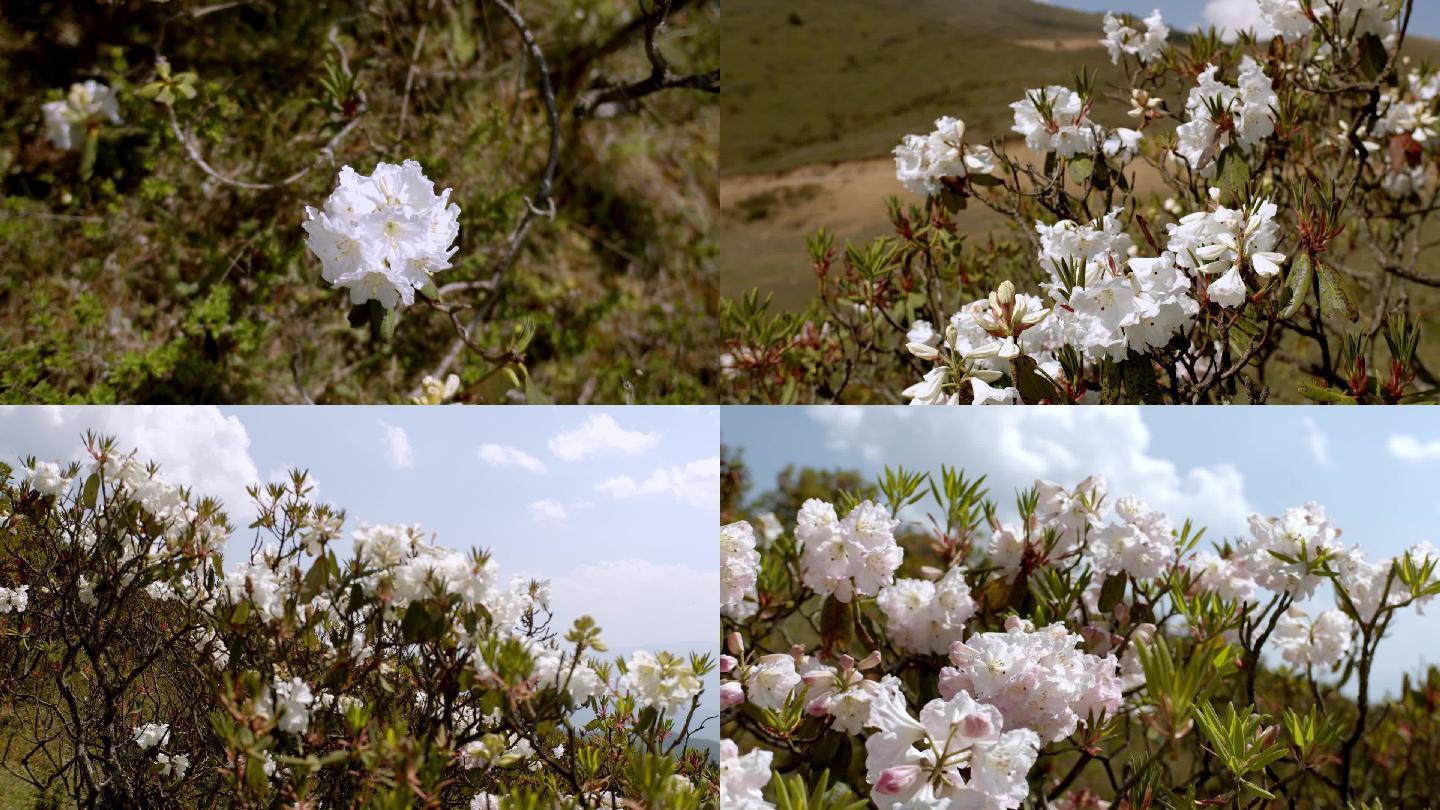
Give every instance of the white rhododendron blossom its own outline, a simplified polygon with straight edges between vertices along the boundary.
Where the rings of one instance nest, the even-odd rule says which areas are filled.
[[[1089,552],[1097,570],[1106,574],[1127,574],[1134,578],[1148,579],[1158,577],[1175,561],[1176,550],[1173,524],[1166,515],[1148,509],[1142,500],[1135,498],[1120,498],[1115,507],[1116,520],[1106,525],[1095,536]]]
[[[132,737],[142,750],[148,750],[157,746],[163,746],[167,744],[170,736],[169,724],[155,723],[147,723],[135,728]]]
[[[36,461],[34,466],[26,469],[26,480],[34,489],[44,495],[53,496],[59,496],[69,489],[72,480],[64,476],[62,469],[58,463],[43,461]]]
[[[286,733],[303,735],[309,727],[311,707],[315,700],[315,696],[308,685],[298,677],[285,680],[277,679],[269,692],[257,701],[256,709],[262,716],[277,720],[278,729]]]
[[[998,708],[1005,719],[1005,728],[1033,728],[1046,743],[1069,736],[1087,715],[1098,715],[1103,711],[1113,714],[1122,700],[1117,661],[1113,655],[1102,658],[1081,651],[1082,638],[1058,623],[1035,631],[1022,620],[1012,616],[1004,633],[982,633],[953,645],[950,654],[951,665],[940,672],[940,691],[944,697],[965,691]]]
[[[1311,34],[1315,26],[1313,19],[1337,28],[1340,35],[1359,37],[1369,34],[1385,38],[1393,36],[1396,24],[1392,4],[1385,0],[1297,0],[1256,0],[1262,20],[1275,30],[1277,36],[1289,40],[1297,40]]]
[[[636,650],[627,662],[625,674],[621,680],[621,691],[627,692],[642,706],[652,707],[671,716],[686,710],[704,687],[687,660],[666,653],[656,654],[643,650]]]
[[[1022,728],[1006,730],[1000,711],[962,691],[927,703],[916,717],[912,716],[898,681],[888,677],[866,724],[877,730],[866,741],[866,769],[874,803],[883,809],[919,807],[942,808],[951,806],[1003,810],[1020,807],[1029,791],[1026,778],[1037,757],[1041,741],[1033,730]]]
[[[1302,598],[1308,598],[1323,579],[1328,560],[1342,551],[1338,540],[1339,532],[1330,521],[1321,505],[1311,502],[1302,507],[1287,509],[1281,516],[1268,518],[1255,514],[1248,516],[1252,538],[1242,545],[1239,552],[1258,585],[1276,593],[1287,593]]]
[[[449,202],[450,188],[437,195],[417,162],[409,159],[400,165],[378,163],[372,175],[361,175],[347,165],[339,172],[339,184],[320,210],[307,206],[303,228],[308,233],[307,244],[323,264],[322,277],[334,286],[349,288],[352,304],[375,300],[388,309],[413,304],[415,293],[431,282],[433,274],[449,268],[459,227],[459,206]]]
[[[42,105],[46,139],[56,148],[67,151],[81,148],[90,129],[105,121],[115,124],[122,123],[115,94],[111,88],[92,79],[71,86],[64,100],[48,102]]]
[[[22,613],[26,610],[28,603],[28,586],[23,585],[13,588],[0,587],[0,615],[11,613]]]
[[[1013,130],[1025,138],[1027,146],[1039,152],[1053,152],[1065,158],[1094,152],[1104,139],[1104,129],[1088,119],[1091,103],[1074,91],[1062,86],[1052,85],[1045,88],[1028,90],[1024,99],[1009,105],[1014,112]]]
[[[1060,341],[1078,347],[1088,359],[1123,360],[1130,351],[1165,345],[1175,333],[1188,328],[1200,307],[1191,295],[1191,282],[1167,254],[1157,259],[1129,258],[1135,247],[1120,221],[1118,209],[1085,226],[1067,219],[1052,225],[1035,223],[1041,246],[1039,264],[1051,274],[1044,286],[1055,304],[1050,326]]]
[[[1220,149],[1233,144],[1243,149],[1252,148],[1275,132],[1274,108],[1278,101],[1271,82],[1260,64],[1247,54],[1241,61],[1236,85],[1229,85],[1216,79],[1219,67],[1209,64],[1197,79],[1197,85],[1190,90],[1185,109],[1188,120],[1176,128],[1176,151],[1186,159],[1193,170],[1209,173],[1213,169]]]
[[[1236,556],[1223,557],[1211,551],[1202,549],[1195,554],[1189,565],[1192,572],[1196,573],[1202,586],[1225,600],[1246,603],[1256,602],[1258,586],[1246,567],[1245,558]]]
[[[720,560],[721,608],[732,608],[740,603],[747,595],[753,598],[759,560],[753,527],[747,522],[743,521],[720,527]]]
[[[160,751],[156,755],[156,761],[159,765],[159,771],[162,776],[180,778],[184,776],[190,767],[190,758],[184,754],[168,754]]]
[[[965,578],[965,568],[953,568],[937,581],[901,578],[881,589],[876,600],[877,606],[887,618],[887,626],[892,639],[901,648],[921,653],[943,654],[949,650],[951,643],[963,639],[965,623],[975,611],[976,606]]]
[[[947,178],[962,180],[970,174],[989,174],[995,170],[995,158],[989,147],[968,145],[965,141],[965,123],[952,117],[942,117],[935,122],[935,130],[927,135],[906,135],[901,144],[893,150],[897,180],[911,192],[921,196],[934,196],[940,193]]]
[[[745,669],[744,682],[746,700],[759,707],[775,710],[781,709],[801,683],[801,676],[797,670],[794,657],[788,654],[778,653],[761,657]]]
[[[1314,667],[1320,669],[1337,667],[1350,652],[1356,628],[1355,622],[1341,610],[1331,609],[1322,612],[1312,620],[1303,608],[1292,606],[1282,614],[1274,630],[1274,641],[1285,662],[1298,668]]]
[[[774,806],[764,800],[762,791],[771,779],[772,752],[761,749],[753,750],[741,756],[737,744],[727,739],[721,741],[720,766],[720,806],[729,810],[773,810]]]
[[[1244,304],[1248,291],[1242,270],[1247,268],[1262,279],[1277,275],[1286,256],[1274,250],[1280,240],[1280,228],[1276,221],[1277,207],[1269,199],[1260,199],[1239,210],[1219,206],[1213,211],[1192,213],[1182,218],[1178,224],[1168,225],[1169,241],[1166,254],[1181,268],[1210,278],[1206,291],[1210,300],[1222,306],[1232,308]]]
[[[802,573],[805,584],[820,593],[833,595],[840,602],[848,602],[856,596],[873,596],[893,581],[893,576],[903,557],[903,553],[896,543],[893,531],[899,525],[884,506],[868,501],[857,504],[843,520],[839,519],[833,505],[816,499],[807,500],[799,512],[795,534],[802,548]]]
[[[1099,42],[1108,49],[1113,64],[1118,64],[1124,54],[1136,56],[1142,63],[1150,63],[1160,58],[1163,54],[1170,31],[1159,11],[1155,10],[1152,14],[1144,19],[1145,31],[1140,31],[1112,13],[1105,13],[1103,25],[1105,35]]]

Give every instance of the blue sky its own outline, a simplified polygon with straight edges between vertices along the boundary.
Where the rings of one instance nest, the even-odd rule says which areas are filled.
[[[1246,27],[1257,15],[1254,0],[1040,0],[1049,4],[1093,12],[1129,12],[1145,15],[1158,8],[1170,26],[1178,30],[1190,30],[1212,24],[1222,27],[1228,25]],[[1440,38],[1440,4],[1432,0],[1417,0],[1409,31],[1432,38]]]
[[[763,491],[785,465],[857,468],[872,475],[888,464],[935,472],[942,463],[985,474],[991,494],[1008,510],[1015,490],[1041,477],[1072,485],[1093,471],[1106,475],[1112,496],[1138,495],[1180,522],[1189,515],[1210,528],[1209,536],[1241,536],[1248,512],[1272,515],[1314,499],[1325,506],[1347,545],[1359,544],[1371,557],[1393,556],[1423,539],[1440,546],[1440,502],[1433,493],[1440,470],[1440,412],[1425,408],[1230,407],[1203,408],[963,409],[855,408],[726,408],[722,418],[722,439],[730,447],[742,449],[757,491]],[[1381,689],[1398,689],[1401,674],[1438,660],[1430,651],[1440,628],[1440,604],[1434,604],[1426,617],[1403,611],[1380,650],[1374,679]],[[1328,588],[1315,605],[1329,607]]]
[[[436,407],[35,408],[0,408],[0,456],[11,461],[28,452],[50,460],[75,458],[85,428],[107,432],[159,462],[171,480],[223,498],[236,525],[249,523],[244,483],[275,478],[291,465],[307,467],[318,484],[317,497],[348,510],[350,529],[359,521],[420,523],[445,546],[493,548],[502,572],[552,577],[556,612],[565,623],[584,612],[595,616],[611,646],[714,649],[718,638],[718,557],[714,537],[718,516],[718,411],[712,408]],[[249,548],[251,534],[241,529],[231,541],[226,557],[235,558]]]

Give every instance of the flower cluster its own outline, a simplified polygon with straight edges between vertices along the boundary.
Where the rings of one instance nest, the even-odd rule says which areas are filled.
[[[642,706],[651,707],[671,716],[685,711],[704,687],[688,661],[683,658],[666,653],[655,654],[644,650],[638,650],[633,653],[626,666],[621,686]]]
[[[81,148],[90,130],[106,120],[115,125],[121,123],[116,95],[110,87],[92,80],[73,84],[64,100],[48,102],[42,105],[46,139],[56,148],[67,151]]]
[[[1149,17],[1144,18],[1145,30],[1141,32],[1113,13],[1106,13],[1103,24],[1105,36],[1099,42],[1108,49],[1113,64],[1118,64],[1124,54],[1136,56],[1143,64],[1153,62],[1163,55],[1170,32],[1159,11],[1155,10]]]
[[[16,588],[10,588],[0,587],[0,615],[11,613],[22,613],[26,610],[28,603],[28,586],[22,585]]]
[[[1396,27],[1391,3],[1386,0],[1328,0],[1322,3],[1311,0],[1257,0],[1261,19],[1276,32],[1277,36],[1289,40],[1298,40],[1310,34],[1317,23],[1338,23],[1337,29],[1342,35],[1359,37],[1373,35],[1383,38],[1393,37]]]
[[[721,741],[720,768],[720,804],[727,810],[773,810],[774,806],[764,800],[762,790],[771,778],[772,753],[764,750],[755,750],[741,756],[737,744],[727,739]]]
[[[887,809],[916,807],[939,808],[951,806],[1003,810],[1020,807],[1028,793],[1026,777],[1037,758],[1041,740],[1033,730],[1022,728],[1005,730],[1005,721],[997,707],[981,702],[963,691],[925,704],[917,718],[911,715],[898,680],[889,675],[882,683],[883,689],[872,710],[869,725],[877,731],[866,739],[866,778],[873,786],[872,798],[878,807]]]
[[[733,609],[740,605],[745,598],[754,596],[757,571],[760,559],[757,551],[754,531],[750,524],[743,521],[720,527],[720,559],[721,609]]]
[[[303,227],[308,235],[307,244],[321,261],[323,278],[335,287],[349,288],[353,304],[376,300],[387,309],[412,304],[416,292],[426,287],[435,273],[449,268],[459,227],[459,206],[449,202],[450,188],[436,195],[433,184],[414,160],[407,160],[401,165],[378,163],[371,175],[361,175],[347,165],[339,172],[339,185],[319,210],[307,206]]]
[[[937,581],[901,578],[880,590],[875,603],[887,619],[887,628],[893,642],[901,648],[920,653],[944,654],[952,643],[962,638],[965,623],[977,609],[965,577],[965,569],[957,567],[949,570]]]
[[[1291,665],[1300,668],[1313,667],[1320,669],[1337,667],[1350,652],[1356,623],[1340,609],[1327,609],[1312,620],[1303,608],[1292,606],[1280,616],[1274,631],[1274,641],[1283,659]]]
[[[1014,113],[1013,130],[1023,136],[1030,148],[1043,153],[1054,153],[1063,158],[1092,153],[1103,143],[1105,133],[1102,127],[1087,118],[1092,103],[1073,90],[1059,85],[1052,85],[1044,88],[1027,91],[1025,99],[1009,105]]]
[[[965,141],[965,125],[963,121],[949,117],[942,117],[935,122],[935,130],[927,135],[906,135],[901,144],[894,149],[897,179],[911,192],[921,196],[934,196],[940,193],[947,178],[962,180],[972,173],[989,174],[995,170],[995,158],[988,146],[969,146]]]
[[[857,504],[843,520],[839,520],[834,505],[815,499],[805,501],[797,519],[795,535],[802,548],[802,573],[804,584],[819,593],[833,596],[841,602],[848,602],[856,596],[873,596],[890,583],[903,558],[903,552],[896,543],[893,531],[898,523],[883,506],[867,501]]]
[[[1237,85],[1227,85],[1216,78],[1219,68],[1215,65],[1208,65],[1190,91],[1185,109],[1189,119],[1176,129],[1176,152],[1187,160],[1191,168],[1204,174],[1213,173],[1219,151],[1232,143],[1243,149],[1252,148],[1274,133],[1275,106],[1278,102],[1272,83],[1259,63],[1247,55],[1241,60]]]
[[[1115,508],[1117,520],[1105,526],[1096,534],[1089,553],[1097,571],[1109,575],[1125,573],[1134,578],[1147,579],[1159,577],[1168,566],[1175,561],[1176,550],[1173,524],[1165,514],[1148,509],[1144,502],[1138,498],[1129,497],[1118,499]]]
[[[1206,291],[1208,298],[1220,306],[1232,308],[1243,304],[1248,293],[1242,269],[1250,269],[1257,277],[1268,278],[1277,275],[1286,257],[1274,249],[1280,238],[1280,227],[1275,221],[1277,207],[1268,199],[1260,199],[1239,210],[1218,206],[1213,211],[1192,213],[1182,218],[1178,224],[1168,225],[1169,239],[1165,256],[1177,266],[1194,273],[1219,277],[1209,282]]]
[[[1116,712],[1122,696],[1115,656],[1098,657],[1079,650],[1084,640],[1057,623],[1036,631],[1016,616],[1011,618],[1004,633],[982,633],[951,646],[951,665],[940,672],[940,693],[946,697],[964,692],[996,706],[1003,717],[1005,728],[1031,728],[1047,743],[1070,736],[1084,717]]]

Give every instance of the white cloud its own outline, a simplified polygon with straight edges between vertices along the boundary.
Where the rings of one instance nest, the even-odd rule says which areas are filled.
[[[596,489],[617,499],[626,499],[640,495],[667,495],[694,506],[716,506],[718,502],[720,464],[718,456],[691,462],[681,467],[659,468],[641,483],[628,476],[613,477],[595,485]]]
[[[406,430],[402,427],[387,423],[382,420],[380,423],[384,430],[383,444],[389,464],[398,469],[414,467],[414,459],[413,450]]]
[[[1179,522],[1191,516],[1212,535],[1245,533],[1248,507],[1242,474],[1231,464],[1184,468],[1150,453],[1151,436],[1138,408],[1111,406],[1100,408],[943,409],[873,408],[811,408],[806,413],[825,427],[827,447],[865,458],[872,473],[884,464],[937,473],[942,464],[958,466],[971,475],[987,474],[986,487],[999,504],[1008,505],[1015,490],[1030,486],[1039,477],[1071,486],[1094,472],[1105,476],[1112,497],[1135,495]]]
[[[1324,468],[1332,468],[1334,465],[1329,453],[1329,437],[1311,417],[1306,416],[1301,419],[1306,431],[1306,438],[1307,444],[1317,464]]]
[[[479,446],[478,453],[481,460],[494,466],[501,467],[514,466],[535,473],[544,474],[547,470],[546,465],[541,461],[517,448],[509,446],[487,443]]]
[[[1433,440],[1423,442],[1411,435],[1391,435],[1387,441],[1387,447],[1391,455],[1399,459],[1414,463],[1436,459],[1440,459],[1440,440]]]
[[[552,600],[564,628],[580,614],[590,614],[602,627],[602,639],[613,646],[641,646],[672,642],[708,640],[719,633],[719,621],[715,606],[719,597],[718,574],[714,571],[699,571],[683,564],[667,564],[638,559],[622,559],[580,565],[567,574],[552,578]]]
[[[630,431],[621,428],[609,414],[598,414],[590,417],[577,429],[562,432],[550,438],[547,445],[556,456],[569,461],[575,461],[605,451],[616,451],[631,454],[641,452],[655,446],[660,436],[653,432]]]
[[[543,499],[532,502],[529,507],[532,518],[538,523],[546,525],[553,525],[565,522],[568,517],[568,513],[563,504],[553,499]]]
[[[1208,0],[1202,12],[1203,19],[1220,30],[1225,41],[1233,41],[1241,30],[1254,30],[1259,38],[1263,40],[1273,36],[1275,30],[1263,21],[1258,3],[1254,0]]]
[[[234,523],[244,525],[243,517],[251,514],[251,500],[244,488],[261,480],[250,450],[250,438],[244,426],[236,416],[226,416],[212,406],[176,407],[140,406],[113,407],[49,406],[0,408],[0,455],[34,455],[44,460],[78,460],[85,458],[82,437],[86,430],[115,437],[119,448],[126,452],[134,449],[142,459],[158,463],[167,481],[190,487],[196,495],[208,495],[221,499]]]

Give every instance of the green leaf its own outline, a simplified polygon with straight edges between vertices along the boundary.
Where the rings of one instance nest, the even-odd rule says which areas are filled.
[[[100,478],[98,472],[89,476],[84,485],[82,493],[82,503],[87,508],[93,508],[97,501],[100,483]]]
[[[1225,205],[1234,205],[1242,200],[1251,175],[1250,170],[1239,147],[1232,145],[1222,151],[1217,160],[1216,185],[1221,191],[1221,203]]]
[[[230,623],[234,625],[244,625],[247,621],[250,610],[250,603],[247,601],[241,601],[235,605],[230,618]]]
[[[534,382],[527,374],[525,381],[526,404],[553,404],[553,400],[546,395]]]
[[[1327,316],[1340,317],[1352,322],[1358,320],[1358,311],[1346,289],[1338,272],[1322,262],[1315,262],[1316,282],[1319,286],[1319,295],[1322,312]]]
[[[1103,584],[1098,604],[1100,611],[1110,613],[1123,599],[1128,580],[1124,573],[1107,577]]]
[[[91,177],[98,152],[99,133],[97,129],[88,131],[84,142],[79,171],[82,179],[87,180]]]
[[[1302,252],[1294,261],[1286,280],[1286,289],[1288,297],[1280,313],[1281,319],[1288,319],[1294,317],[1299,311],[1309,293],[1313,276],[1313,265],[1308,253]]]
[[[1379,76],[1389,64],[1389,54],[1385,47],[1383,40],[1373,33],[1368,33],[1361,38],[1359,43],[1361,59],[1360,65],[1367,78],[1373,79]]]
[[[1094,159],[1087,157],[1078,157],[1071,160],[1069,167],[1069,175],[1072,181],[1083,186],[1096,172],[1096,165]]]
[[[1309,383],[1301,383],[1298,387],[1298,392],[1307,399],[1318,403],[1337,404],[1356,404],[1357,398],[1338,390]]]
[[[1011,360],[1012,378],[1023,401],[1027,404],[1037,404],[1045,401],[1056,402],[1059,398],[1055,386],[1039,371],[1037,362],[1031,356],[1020,354]]]
[[[1126,391],[1134,398],[1148,404],[1163,404],[1163,396],[1156,377],[1154,365],[1148,356],[1131,353],[1121,364],[1121,371]]]
[[[327,583],[330,571],[328,561],[322,557],[317,559],[302,581],[299,597],[302,603],[308,603],[324,589]]]
[[[428,640],[431,624],[429,615],[424,603],[420,601],[414,601],[408,606],[402,619],[401,626],[402,634],[407,642],[418,642]]]

